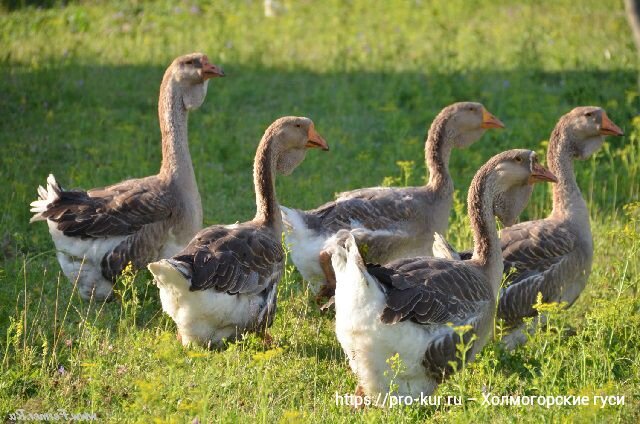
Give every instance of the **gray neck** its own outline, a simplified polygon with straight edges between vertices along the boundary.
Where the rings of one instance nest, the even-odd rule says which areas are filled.
[[[586,203],[577,184],[573,164],[573,141],[567,130],[561,127],[557,127],[553,133],[549,145],[549,150],[547,156],[547,161],[549,168],[558,178],[558,182],[553,185],[553,206],[552,217],[556,217],[560,219],[570,219],[582,225],[589,225],[589,216]]]
[[[275,173],[276,149],[274,136],[267,132],[259,144],[254,162],[254,185],[256,192],[256,205],[257,211],[254,220],[266,225],[274,230],[275,235],[281,234],[283,228],[281,215],[277,201],[275,185]]]
[[[449,115],[439,115],[434,120],[428,132],[427,139],[425,143],[425,155],[426,165],[429,172],[429,179],[427,185],[429,189],[443,196],[452,194],[454,189],[454,184],[449,172],[449,159],[456,135],[454,131],[448,129],[447,124],[449,119]]]
[[[162,139],[162,161],[159,176],[172,189],[174,194],[182,200],[180,205],[186,212],[181,215],[182,225],[176,229],[178,238],[184,238],[188,241],[195,232],[202,228],[203,219],[202,214],[202,206],[188,145],[188,112],[183,102],[181,89],[170,79],[165,77],[161,87],[158,110]]]
[[[489,279],[493,294],[497,295],[500,286],[503,269],[502,253],[493,210],[493,202],[495,195],[495,177],[490,168],[485,168],[482,174],[475,177],[469,190],[468,207],[473,234],[474,242],[473,258],[481,267]]]
[[[162,139],[162,164],[159,174],[170,180],[186,180],[196,182],[188,144],[188,112],[183,103],[182,92],[176,84],[171,79],[163,81],[160,94],[158,110]]]

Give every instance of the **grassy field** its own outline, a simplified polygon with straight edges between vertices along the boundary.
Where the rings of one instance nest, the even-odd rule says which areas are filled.
[[[29,412],[95,412],[101,421],[114,422],[263,422],[385,422],[389,421],[492,422],[640,422],[640,134],[638,60],[620,1],[384,1],[283,1],[287,13],[265,19],[261,0],[234,1],[86,2],[39,10],[31,8],[0,12],[0,365],[0,419],[21,408]],[[550,326],[537,332],[526,346],[506,353],[495,342],[487,346],[476,362],[438,388],[437,395],[463,397],[460,405],[353,410],[336,404],[336,394],[352,393],[356,383],[333,332],[333,316],[319,313],[306,284],[291,265],[280,286],[278,315],[271,331],[275,343],[267,350],[259,339],[251,336],[220,351],[184,350],[176,339],[174,323],[162,314],[158,293],[146,270],[117,282],[123,301],[99,306],[82,302],[61,273],[45,224],[29,225],[29,203],[51,171],[65,187],[90,188],[157,172],[160,160],[156,94],[164,69],[176,55],[203,50],[229,77],[211,81],[204,107],[191,114],[189,130],[191,148],[207,224],[244,221],[255,214],[251,167],[256,145],[266,127],[280,115],[309,115],[332,148],[330,153],[311,152],[294,175],[278,180],[278,200],[289,207],[311,208],[331,199],[336,191],[375,185],[401,174],[396,161],[414,161],[408,184],[424,182],[423,137],[436,112],[453,101],[479,100],[508,126],[506,130],[489,132],[476,145],[452,155],[451,167],[458,193],[448,238],[459,247],[471,244],[463,199],[474,171],[491,156],[510,147],[531,148],[544,154],[547,139],[558,118],[576,105],[601,105],[627,136],[609,140],[593,159],[576,165],[579,183],[590,206],[595,245],[594,267],[587,289],[570,310],[551,312]],[[499,396],[524,395],[624,396],[624,405],[556,406],[483,406],[483,393]],[[524,219],[543,217],[552,205],[547,187],[537,187]]]

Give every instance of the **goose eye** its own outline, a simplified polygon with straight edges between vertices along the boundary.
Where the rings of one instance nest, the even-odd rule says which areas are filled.
[[[517,163],[521,163],[522,162],[522,158],[520,157],[516,157],[515,160]]]
[[[193,65],[193,60],[189,60],[183,63],[186,65]]]
[[[302,126],[300,124],[296,124],[296,127],[299,128]]]
[[[590,112],[588,112],[586,113],[585,114],[586,117],[591,117],[592,115],[592,113]]]

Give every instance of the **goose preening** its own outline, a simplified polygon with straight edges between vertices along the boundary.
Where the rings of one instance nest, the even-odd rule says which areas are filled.
[[[496,298],[500,285],[503,267],[493,207],[495,197],[524,181],[555,181],[555,176],[537,163],[535,152],[520,149],[503,152],[493,157],[476,173],[468,193],[468,207],[474,239],[474,253],[470,261],[455,261],[424,256],[397,260],[383,266],[364,263],[352,232],[340,231],[328,247],[337,281],[335,300],[337,337],[359,382],[358,392],[372,396],[389,391],[391,380],[397,385],[397,394],[413,396],[432,393],[436,386],[452,370],[449,361],[457,361],[456,345],[460,340],[452,326],[470,326],[470,330],[464,336],[465,343],[470,341],[473,334],[476,338],[466,357],[470,361],[491,337],[496,306]],[[390,369],[386,361],[397,353],[403,365],[397,374]]]
[[[553,189],[553,208],[549,217],[540,220],[524,222],[501,230],[501,243],[506,287],[501,291],[497,314],[513,330],[502,339],[506,348],[511,349],[526,341],[525,325],[521,322],[524,317],[537,317],[537,312],[533,307],[537,302],[537,295],[541,292],[543,303],[565,302],[569,305],[573,304],[583,290],[590,275],[593,256],[593,247],[588,208],[577,184],[573,166],[573,159],[587,159],[601,146],[606,135],[622,136],[622,130],[609,119],[605,111],[598,107],[578,107],[561,117],[551,135],[546,163],[559,180]],[[457,253],[443,244],[440,249],[443,257],[456,257]],[[463,259],[469,256],[467,252],[460,255]]]
[[[434,120],[429,130],[425,145],[426,164],[429,171],[428,184],[420,187],[395,188],[377,187],[356,190],[340,194],[336,200],[309,211],[303,211],[281,207],[286,227],[286,241],[291,247],[291,258],[305,279],[313,283],[326,282],[318,297],[331,296],[335,287],[335,279],[325,247],[327,240],[341,229],[351,229],[359,244],[367,245],[367,259],[374,262],[384,263],[397,258],[432,254],[433,233],[446,231],[453,200],[454,185],[448,168],[450,155],[453,148],[465,148],[478,140],[487,129],[505,126],[479,103],[463,102],[453,104],[443,109]]]
[[[111,186],[84,191],[62,189],[53,175],[49,175],[46,188],[38,187],[39,199],[31,203],[32,221],[46,220],[57,251],[57,258],[66,277],[73,283],[77,283],[80,295],[84,299],[106,300],[111,298],[114,280],[130,262],[136,270],[152,261],[173,255],[186,245],[196,232],[202,228],[202,207],[188,146],[187,121],[188,112],[201,106],[205,98],[209,79],[225,75],[219,68],[209,63],[207,56],[200,53],[194,53],[176,58],[165,72],[160,89],[158,112],[162,137],[162,163],[158,175],[128,180]]]
[[[271,324],[275,313],[277,286],[283,272],[285,257],[281,242],[283,224],[275,192],[275,172],[288,175],[302,162],[308,148],[328,149],[326,142],[316,131],[311,119],[300,117],[285,117],[277,120],[267,129],[258,147],[254,163],[254,177],[257,211],[254,219],[240,224],[211,226],[199,232],[183,251],[169,259],[151,263],[148,267],[154,276],[159,289],[163,310],[176,322],[179,338],[185,346],[191,343],[216,346],[224,339],[231,341],[246,331],[264,332]]]

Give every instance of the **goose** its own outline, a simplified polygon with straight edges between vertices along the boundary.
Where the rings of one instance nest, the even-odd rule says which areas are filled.
[[[223,340],[232,341],[240,334],[249,331],[266,334],[266,330],[271,324],[275,313],[277,285],[282,275],[285,261],[282,239],[283,226],[275,191],[275,172],[288,175],[302,162],[308,148],[329,149],[325,140],[317,133],[311,120],[303,117],[285,117],[277,120],[267,129],[258,147],[254,163],[254,181],[257,209],[256,215],[251,221],[230,225],[214,225],[199,232],[183,250],[171,258],[151,263],[148,267],[159,289],[163,310],[175,321],[178,331],[178,337],[184,345],[197,344],[213,347],[220,345]]]
[[[312,283],[326,282],[318,294],[318,298],[331,296],[335,287],[335,280],[325,246],[329,238],[341,229],[353,229],[358,243],[367,245],[367,259],[377,262],[385,262],[402,257],[432,254],[433,231],[443,232],[447,229],[454,188],[448,167],[452,147],[465,148],[477,141],[488,128],[504,128],[502,122],[486,110],[482,104],[471,102],[459,102],[444,108],[435,118],[429,130],[425,145],[426,164],[429,171],[428,184],[420,187],[392,188],[378,187],[361,189],[339,194],[337,199],[313,210],[305,211],[281,207],[286,227],[286,241],[291,247],[291,258],[304,278]]]
[[[524,222],[501,230],[501,245],[506,287],[501,290],[497,316],[502,319],[511,330],[501,341],[509,351],[526,342],[527,335],[523,317],[537,317],[538,322],[545,322],[545,316],[539,316],[534,306],[537,302],[537,296],[540,292],[544,303],[565,302],[569,307],[575,302],[585,287],[590,274],[593,257],[593,245],[588,208],[577,184],[573,166],[573,159],[586,160],[599,149],[607,135],[618,136],[624,135],[622,130],[610,120],[602,107],[578,107],[561,117],[551,135],[547,157],[548,167],[559,178],[553,189],[553,208],[551,214],[545,219]],[[441,238],[438,248],[442,257],[467,259],[470,252],[457,253]]]
[[[392,380],[397,390],[394,395],[430,395],[445,376],[452,372],[451,361],[460,362],[456,354],[456,344],[461,342],[454,326],[471,326],[462,339],[469,344],[476,337],[466,358],[471,361],[492,335],[497,296],[502,274],[502,264],[499,241],[495,223],[493,203],[496,196],[523,181],[555,181],[554,175],[537,163],[535,151],[516,149],[497,154],[481,167],[473,179],[468,196],[468,206],[474,238],[473,258],[468,261],[455,261],[424,256],[395,260],[383,266],[364,262],[352,231],[342,230],[328,247],[337,283],[335,294],[336,335],[358,380],[357,393],[375,397],[389,391]],[[386,360],[397,354],[403,365],[392,372]]]
[[[72,283],[77,284],[82,299],[100,301],[112,300],[114,280],[130,262],[135,269],[140,269],[150,262],[177,253],[202,226],[202,207],[188,146],[187,131],[188,111],[199,108],[205,99],[209,79],[225,75],[220,68],[210,63],[206,55],[199,52],[177,57],[165,72],[160,89],[158,111],[162,140],[162,163],[158,174],[144,178],[127,180],[110,186],[88,190],[64,190],[53,175],[49,175],[46,188],[38,187],[39,199],[31,203],[31,211],[35,214],[29,222],[46,221],[57,252],[57,257],[63,272]]]

